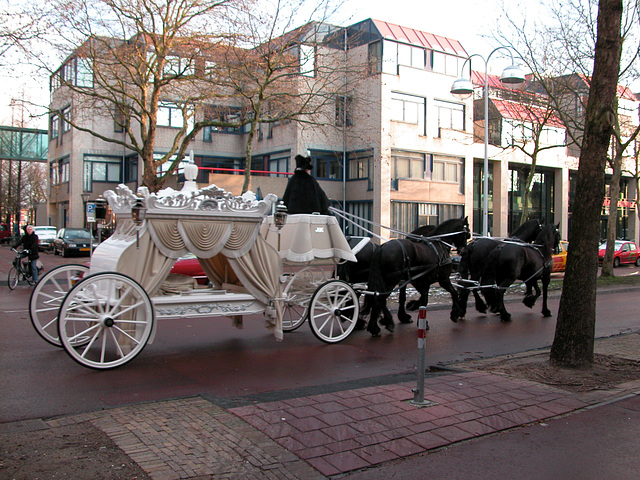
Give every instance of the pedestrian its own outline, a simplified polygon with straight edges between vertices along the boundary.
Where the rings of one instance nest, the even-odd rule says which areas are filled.
[[[295,159],[296,163],[296,167],[294,173],[289,180],[283,197],[283,201],[287,208],[289,214],[309,214],[318,213],[324,215],[330,215],[329,208],[329,199],[317,181],[310,173],[313,167],[311,158],[300,155],[296,155]]]
[[[12,248],[16,248],[22,244],[23,251],[28,251],[28,257],[33,283],[37,283],[38,279],[38,272],[37,261],[39,258],[39,240],[37,235],[34,230],[33,226],[27,225],[25,228],[25,232],[17,243]]]

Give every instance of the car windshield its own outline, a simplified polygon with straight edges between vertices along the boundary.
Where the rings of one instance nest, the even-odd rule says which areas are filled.
[[[615,250],[619,250],[621,247],[625,242],[621,241],[615,241]],[[606,249],[607,243],[608,242],[603,242],[599,247],[600,250]]]
[[[64,234],[64,238],[69,239],[89,239],[90,235],[88,231],[79,229],[80,230],[66,230]]]

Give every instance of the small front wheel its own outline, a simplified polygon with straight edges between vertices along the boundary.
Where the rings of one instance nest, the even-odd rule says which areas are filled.
[[[8,278],[8,287],[12,290],[16,288],[18,284],[19,280],[19,274],[17,270],[14,266],[12,266],[9,271]]]
[[[339,280],[330,280],[319,287],[313,295],[309,308],[309,321],[312,331],[317,338],[326,343],[337,343],[344,339],[352,332],[356,325],[359,313],[359,299],[353,288],[346,282]]]

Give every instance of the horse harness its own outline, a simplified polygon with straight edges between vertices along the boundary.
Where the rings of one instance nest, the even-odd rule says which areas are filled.
[[[552,266],[553,262],[552,258],[546,262],[543,253],[541,250],[542,245],[537,244],[523,243],[516,241],[503,241],[500,245],[495,248],[500,251],[506,244],[514,244],[523,247],[533,249],[541,256],[542,262],[542,266],[528,278],[522,282],[525,284],[536,277],[543,272],[545,268]],[[496,289],[506,289],[510,287],[500,287],[494,284],[493,286],[484,286],[487,287],[492,287]]]
[[[451,246],[445,242],[439,239],[431,239],[423,237],[413,240],[428,245],[429,245],[435,254],[438,260],[438,262],[434,265],[427,267],[423,265],[411,266],[410,258],[403,243],[399,243],[402,251],[403,259],[403,268],[400,270],[401,276],[405,281],[399,284],[397,288],[398,290],[406,286],[410,283],[420,278],[433,270],[452,263],[452,261],[445,248],[438,249],[434,243],[436,242],[445,244],[450,249]],[[416,276],[411,276],[413,271],[421,271]]]

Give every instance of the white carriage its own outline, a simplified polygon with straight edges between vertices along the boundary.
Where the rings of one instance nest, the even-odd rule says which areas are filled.
[[[271,193],[260,202],[249,196],[235,197],[214,185],[198,190],[190,180],[180,192],[168,189],[152,194],[142,186],[136,195],[124,184],[104,195],[118,219],[116,232],[94,250],[89,268],[79,265],[65,265],[47,273],[35,288],[30,301],[30,315],[36,330],[48,343],[63,347],[76,362],[93,369],[110,369],[132,361],[154,337],[158,319],[193,317],[229,317],[239,327],[245,315],[263,314],[267,325],[277,340],[283,339],[283,332],[295,329],[308,319],[313,333],[323,342],[336,343],[347,337],[354,329],[359,313],[358,296],[352,286],[335,278],[336,263],[356,259],[334,217],[318,215],[290,215],[284,227],[275,225],[271,214],[277,197]],[[189,252],[196,255],[211,284],[206,287],[199,286],[190,278],[175,278],[169,273],[175,260]]]

